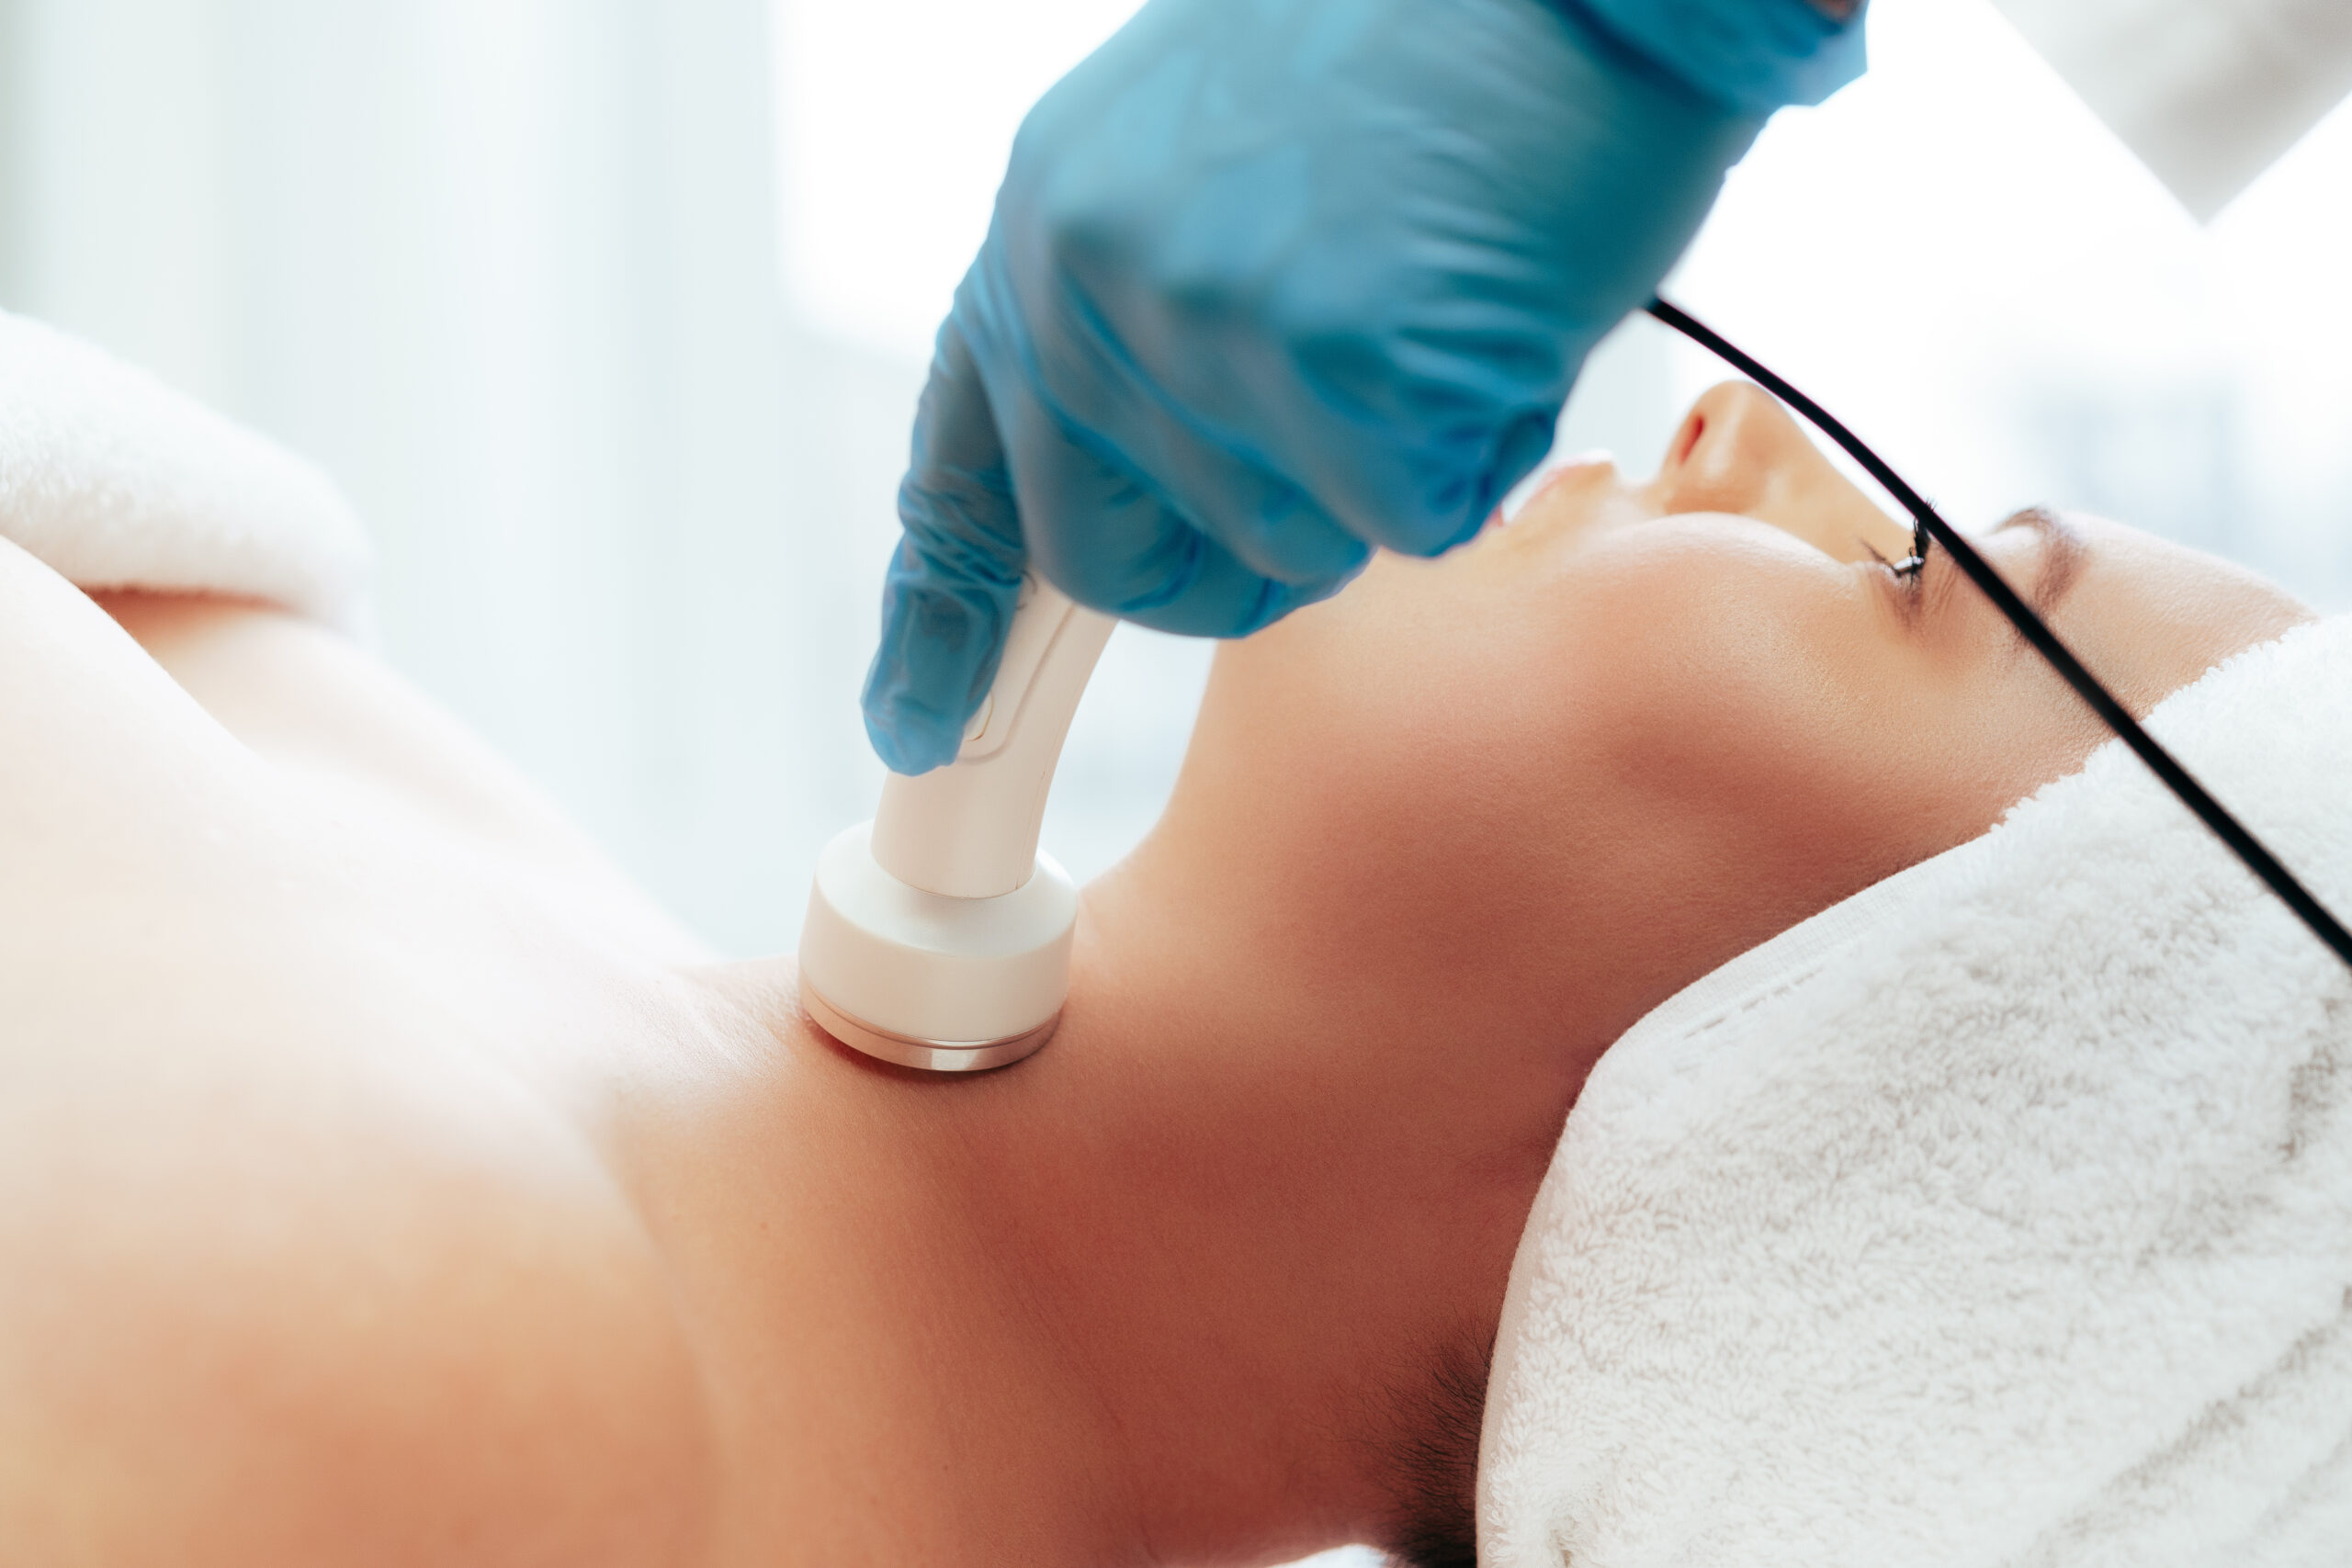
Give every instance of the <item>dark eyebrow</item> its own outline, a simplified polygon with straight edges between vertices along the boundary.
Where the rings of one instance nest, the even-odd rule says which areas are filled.
[[[2023,596],[2037,614],[2047,620],[2077,580],[2088,551],[2081,532],[2059,513],[2041,506],[2024,508],[2005,520],[1993,531],[1996,533],[2016,526],[2031,526],[2042,536],[2044,547],[2041,568],[2030,588]]]

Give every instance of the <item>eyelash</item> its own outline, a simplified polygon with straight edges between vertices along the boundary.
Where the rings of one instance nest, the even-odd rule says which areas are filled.
[[[1892,577],[1907,589],[1916,592],[1921,581],[1925,565],[1924,542],[1915,532],[1914,552],[1901,560],[1889,560],[1865,540],[1861,546]]]
[[[1860,541],[1862,547],[1886,573],[1895,594],[1895,602],[1904,619],[1914,625],[1926,611],[1927,601],[1924,590],[1926,559],[1924,549],[1926,542],[1921,530],[1915,528],[1912,554],[1900,560],[1890,560],[1866,541]]]

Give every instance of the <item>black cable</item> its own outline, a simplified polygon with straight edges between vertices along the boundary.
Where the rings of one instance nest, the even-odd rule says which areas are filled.
[[[1912,513],[1915,521],[2070,685],[2096,714],[2215,835],[2303,921],[2347,966],[2352,966],[2352,935],[2283,864],[2152,737],[1978,553],[1936,510],[1839,422],[1781,378],[1680,309],[1659,298],[1645,307],[1649,314],[1730,363],[1821,429]]]

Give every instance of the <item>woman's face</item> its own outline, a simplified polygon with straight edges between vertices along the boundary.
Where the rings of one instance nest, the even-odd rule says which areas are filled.
[[[1177,795],[1148,856],[1202,879],[1195,891],[1269,951],[1298,957],[1287,985],[1330,1010],[1442,1028],[1591,1029],[1604,1043],[1667,995],[1737,953],[1887,874],[1984,832],[2011,803],[2077,766],[2106,737],[2094,718],[1939,551],[1914,576],[1894,570],[1910,538],[1820,455],[1779,405],[1754,387],[1727,383],[1698,400],[1652,481],[1628,485],[1605,460],[1559,469],[1512,520],[1436,563],[1383,557],[1346,592],[1220,652]],[[1979,548],[2127,705],[2143,712],[2230,653],[2277,635],[2308,614],[2280,591],[2227,564],[2103,521],[2026,514],[1979,538]]]

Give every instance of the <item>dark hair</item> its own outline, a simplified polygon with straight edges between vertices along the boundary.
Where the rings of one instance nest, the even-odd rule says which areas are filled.
[[[1443,1348],[1417,1384],[1392,1389],[1387,1451],[1393,1502],[1377,1544],[1389,1554],[1393,1568],[1476,1568],[1476,1483],[1484,1406],[1493,1347],[1491,1339],[1482,1342],[1456,1341]]]

